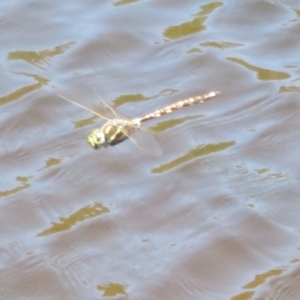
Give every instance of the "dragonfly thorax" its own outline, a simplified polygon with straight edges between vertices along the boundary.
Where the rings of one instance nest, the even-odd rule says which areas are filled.
[[[127,139],[132,132],[140,127],[140,123],[139,119],[126,120],[122,119],[113,119],[106,122],[101,128],[95,129],[88,135],[87,140],[91,147],[95,149],[99,149],[102,147],[112,146],[117,144]]]

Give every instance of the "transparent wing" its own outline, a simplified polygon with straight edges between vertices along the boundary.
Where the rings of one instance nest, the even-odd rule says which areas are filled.
[[[155,136],[149,129],[142,127],[141,128],[135,131],[129,138],[136,146],[144,152],[152,156],[157,157],[161,156],[162,152],[162,151],[157,141]]]
[[[99,95],[95,94],[100,101],[95,109],[92,109],[80,103],[75,100],[72,100],[70,96],[66,96],[65,93],[56,92],[56,96],[57,95],[61,98],[71,103],[88,111],[102,119],[106,120],[107,121],[113,119],[126,119],[126,120],[130,119],[129,117],[124,115],[117,111],[111,106],[102,98]]]
[[[149,154],[156,157],[161,156],[162,152],[162,151],[155,137],[154,132],[147,128],[141,127],[139,129],[134,131],[134,133],[130,135],[126,134],[126,132],[123,132],[131,141],[134,144],[140,149],[148,154]],[[107,112],[109,111],[110,115],[114,118],[119,119],[125,119],[129,120],[132,119],[124,114],[123,114],[116,110],[107,103],[103,98],[98,95],[97,96],[101,102],[101,107],[105,107]]]
[[[128,134],[124,129],[123,134],[127,136],[130,141],[140,149],[145,152],[153,156],[160,156],[162,153],[160,146],[156,140],[155,135],[150,131],[152,130],[142,127],[137,130],[134,130],[133,134]],[[56,94],[63,99],[75,105],[88,111],[102,119],[108,121],[114,119],[132,120],[133,119],[119,112],[112,107],[98,95],[94,92],[98,99],[100,99],[98,107],[96,110],[91,109],[84,105],[77,102],[73,100],[68,96],[64,95],[66,94],[57,92]]]
[[[93,92],[99,101],[99,108],[101,109],[101,113],[104,114],[105,114],[105,116],[111,119],[123,119],[128,120],[133,119],[128,116],[118,111],[109,104],[98,94],[94,91]]]

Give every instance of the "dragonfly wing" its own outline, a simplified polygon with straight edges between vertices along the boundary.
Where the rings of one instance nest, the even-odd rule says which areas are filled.
[[[80,97],[80,95],[71,93],[66,91],[61,91],[57,89],[55,89],[57,95],[61,98],[85,110],[90,112],[95,115],[107,121],[113,119],[130,119],[126,116],[123,116],[112,107],[106,102],[98,95],[97,96],[98,99],[100,99],[99,103],[95,109],[90,108],[84,104],[82,104],[83,100],[79,101],[72,99],[80,98],[84,99],[85,96]]]
[[[136,146],[145,152],[153,156],[160,156],[162,153],[161,149],[157,142],[153,133],[151,135],[150,130],[144,128],[140,128],[136,130],[137,125],[139,128],[139,124],[133,123],[133,127],[130,129],[128,124],[132,123],[133,119],[129,118],[128,116],[124,115],[117,111],[107,103],[103,99],[97,95],[100,100],[101,105],[100,110],[93,110],[84,105],[77,102],[71,99],[71,97],[66,96],[65,93],[57,93],[58,96],[71,103],[90,112],[107,121],[107,122],[111,121],[121,123],[116,120],[128,120],[127,125],[121,125],[124,127],[129,127],[126,129],[117,129],[121,131],[115,135],[111,141],[107,142],[111,145],[115,145],[120,142],[127,138],[131,140]],[[118,124],[114,124],[116,125],[112,127],[118,127]],[[114,140],[116,137],[116,141]]]
[[[103,115],[105,111],[105,116],[111,119],[122,119],[128,120],[132,119],[128,116],[118,111],[109,104],[98,94],[94,91],[93,91],[99,100],[100,103],[100,107],[103,113]]]
[[[148,154],[152,156],[157,157],[161,156],[162,152],[162,151],[154,135],[149,131],[145,128],[142,127],[134,132],[129,138],[137,147]]]

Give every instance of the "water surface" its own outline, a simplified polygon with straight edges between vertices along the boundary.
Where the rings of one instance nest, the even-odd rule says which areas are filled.
[[[237,300],[260,299],[297,299],[299,294],[300,248],[299,134],[300,116],[299,91],[300,6],[298,1],[127,1],[51,1],[1,1],[0,8],[0,113],[1,144],[0,215],[0,263],[0,299],[122,299],[147,300],[228,299]],[[114,147],[95,151],[86,144],[86,134],[104,122],[88,112],[59,98],[56,93],[61,93],[93,109],[98,109],[103,98],[122,113],[134,117],[179,100],[212,91],[221,90],[222,94],[206,103],[183,109],[148,124],[157,134],[157,140],[163,152],[159,158],[147,155],[128,140]]]

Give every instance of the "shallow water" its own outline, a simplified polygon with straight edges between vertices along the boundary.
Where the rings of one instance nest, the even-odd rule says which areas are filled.
[[[0,64],[0,126],[2,138],[0,162],[2,173],[0,181],[0,261],[0,299],[98,299],[102,298],[127,299],[196,299],[228,299],[237,300],[260,299],[299,299],[300,247],[299,133],[300,119],[299,87],[300,9],[299,1],[131,1],[73,1],[71,5],[60,1],[1,1],[0,10],[1,59]],[[61,93],[93,109],[99,108],[100,96],[121,112],[130,116],[140,116],[176,101],[207,92],[219,89],[223,93],[205,103],[183,109],[145,125],[157,132],[157,140],[163,152],[160,157],[149,156],[128,140],[114,147],[95,151],[86,144],[86,135],[104,122],[88,112],[59,98],[56,93]]]

